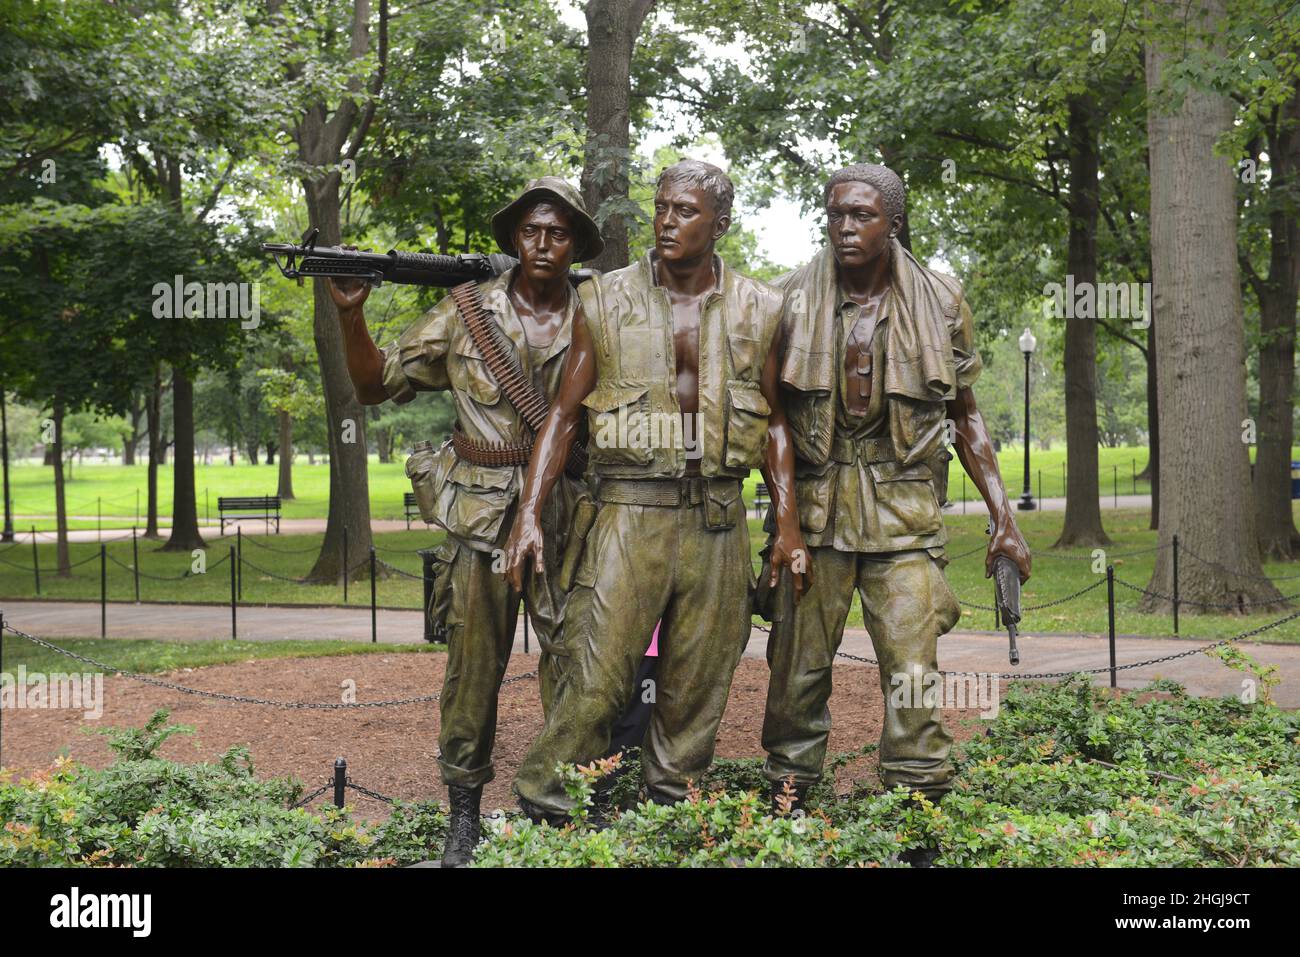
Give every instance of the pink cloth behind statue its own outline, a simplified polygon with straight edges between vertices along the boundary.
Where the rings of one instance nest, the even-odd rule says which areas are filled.
[[[647,657],[658,657],[658,641],[661,625],[661,621],[656,624],[656,626],[652,637],[652,641],[646,653]]]

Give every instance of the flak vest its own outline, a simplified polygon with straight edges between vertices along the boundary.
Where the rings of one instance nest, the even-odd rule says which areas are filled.
[[[760,376],[780,323],[782,296],[775,288],[732,271],[715,255],[714,264],[719,286],[702,301],[699,331],[699,416],[684,425],[677,396],[672,307],[666,289],[656,285],[651,254],[623,269],[607,273],[579,287],[579,295],[596,354],[597,387],[582,401],[588,412],[590,469],[600,477],[628,479],[656,479],[684,477],[689,458],[698,458],[702,477],[743,479],[763,464],[770,408],[760,389]]]

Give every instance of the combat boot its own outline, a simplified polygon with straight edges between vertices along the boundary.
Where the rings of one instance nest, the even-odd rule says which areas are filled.
[[[480,808],[482,788],[469,788],[449,786],[450,810],[447,836],[442,859],[442,868],[462,867],[471,860],[474,850],[481,837]]]
[[[563,813],[550,811],[542,808],[520,795],[516,795],[521,812],[534,823],[539,825],[545,823],[557,828],[562,827],[569,822],[569,816]]]

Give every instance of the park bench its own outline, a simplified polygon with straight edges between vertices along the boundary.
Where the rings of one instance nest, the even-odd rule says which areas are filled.
[[[406,524],[406,529],[410,531],[412,519],[422,519],[416,496],[414,492],[406,492],[404,495],[404,513]]]
[[[769,504],[771,500],[766,483],[761,482],[756,485],[754,502],[755,518],[762,517],[762,509]]]
[[[281,498],[277,496],[224,496],[218,498],[218,508],[222,535],[228,521],[233,523],[243,519],[261,519],[265,521],[269,533],[270,521],[274,521],[277,535],[280,530],[280,520]]]

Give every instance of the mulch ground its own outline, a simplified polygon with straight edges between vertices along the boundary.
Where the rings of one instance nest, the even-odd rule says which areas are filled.
[[[0,766],[22,772],[46,768],[61,752],[96,769],[110,764],[113,755],[101,735],[84,733],[88,726],[142,726],[156,709],[169,708],[172,722],[194,726],[196,734],[171,737],[158,754],[180,762],[213,761],[233,745],[247,745],[259,777],[294,775],[311,790],[327,782],[336,757],[345,757],[354,782],[394,798],[446,800],[436,763],[439,717],[436,703],[341,711],[283,709],[205,699],[111,675],[104,680],[104,716],[87,722],[80,711],[6,709],[0,727]],[[265,660],[183,670],[158,676],[193,688],[287,701],[339,701],[344,681],[355,680],[357,702],[425,695],[441,687],[445,657],[439,654],[382,656],[378,655]],[[509,784],[543,719],[535,680],[527,679],[502,688],[495,750],[496,778],[485,789],[483,809],[515,808]],[[861,665],[835,665],[831,706],[834,721],[830,753],[852,750],[879,739],[883,710],[877,669]],[[718,739],[717,756],[727,758],[763,757],[760,737],[768,684],[768,666],[762,659],[744,658],[736,672]],[[877,763],[874,753],[851,762],[837,774],[836,791],[846,792],[858,782],[878,786]],[[977,710],[945,710],[944,723],[957,742],[977,732]],[[357,818],[372,820],[387,817],[387,804],[350,790]],[[531,671],[537,659],[515,655],[507,675]]]

